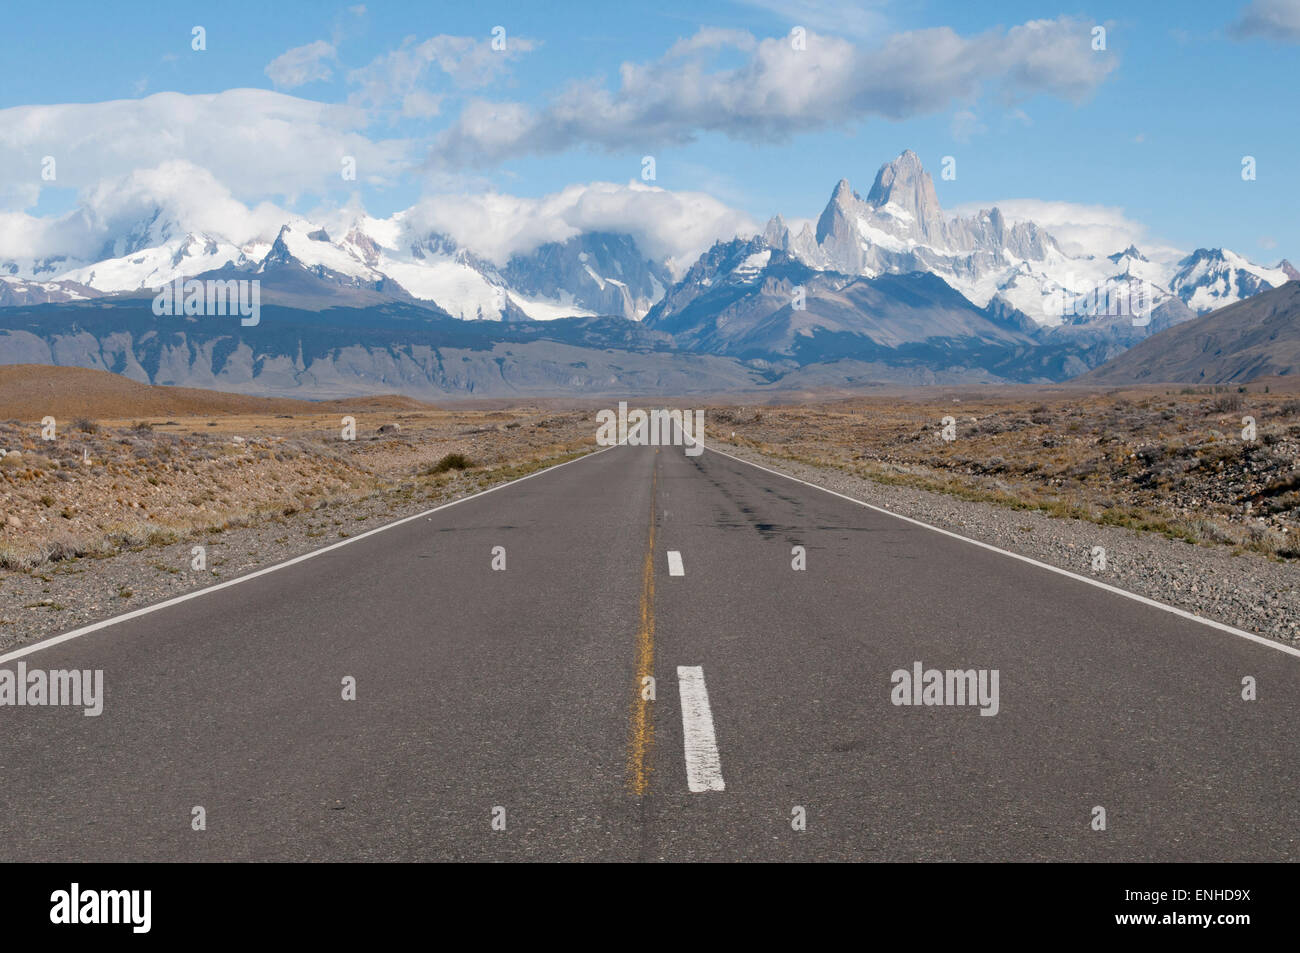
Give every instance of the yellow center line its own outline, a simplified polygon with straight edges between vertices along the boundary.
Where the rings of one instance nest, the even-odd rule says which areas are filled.
[[[645,680],[654,674],[654,559],[657,470],[656,466],[652,480],[648,545],[643,564],[643,575],[640,602],[640,620],[637,638],[637,659],[629,745],[628,766],[629,772],[628,783],[632,792],[638,796],[643,795],[648,786],[654,737],[653,718]]]

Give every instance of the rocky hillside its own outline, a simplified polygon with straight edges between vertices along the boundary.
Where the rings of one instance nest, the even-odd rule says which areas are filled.
[[[1300,281],[1292,281],[1194,320],[1167,329],[1081,377],[1078,382],[1114,385],[1149,382],[1200,384],[1238,384],[1264,377],[1300,375]]]

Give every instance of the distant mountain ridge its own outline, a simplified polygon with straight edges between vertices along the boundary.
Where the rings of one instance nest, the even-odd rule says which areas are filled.
[[[675,282],[667,263],[643,252],[632,235],[614,230],[582,232],[563,241],[543,242],[498,264],[446,234],[421,228],[409,211],[381,220],[361,214],[334,237],[318,224],[297,217],[281,224],[273,238],[238,243],[220,235],[191,228],[157,206],[104,240],[94,260],[80,261],[66,254],[0,262],[0,307],[156,288],[177,277],[219,270],[260,271],[271,261],[283,265],[292,261],[344,286],[390,289],[395,299],[423,301],[456,317],[471,320],[551,319],[564,316],[618,315],[638,321],[659,303]],[[1226,249],[1202,248],[1174,261],[1153,261],[1134,246],[1101,259],[1067,254],[1048,231],[1032,221],[1012,223],[995,207],[967,217],[951,216],[940,207],[933,181],[916,154],[909,149],[880,167],[865,199],[841,179],[817,221],[794,234],[778,214],[758,236],[770,247],[815,270],[862,277],[919,272],[934,273],[980,308],[1018,311],[1040,326],[1062,323],[1050,306],[1062,297],[1081,298],[1124,281],[1145,280],[1153,284],[1157,305],[1174,296],[1197,314],[1283,284],[1298,273],[1284,260],[1274,267],[1259,266]]]
[[[1242,301],[1168,329],[1078,378],[1079,383],[1118,385],[1142,383],[1241,384],[1263,377],[1300,375],[1300,280],[1293,280],[1279,288],[1268,290]]]
[[[157,342],[137,314],[156,288],[179,277],[259,280],[262,305],[289,322],[300,336],[292,346],[273,322],[255,335],[208,325],[167,325],[189,343],[168,353],[169,381],[204,387],[223,372],[211,363],[233,346],[252,362],[241,378],[226,376],[227,384],[291,393],[330,383],[328,392],[370,392],[374,380],[396,373],[380,354],[383,333],[392,333],[403,366],[419,348],[438,350],[468,339],[478,352],[523,342],[538,366],[514,371],[527,388],[616,388],[626,380],[675,380],[693,392],[664,355],[723,381],[773,382],[798,378],[822,382],[1059,381],[1088,372],[1149,337],[1223,305],[1270,292],[1297,274],[1286,260],[1273,269],[1259,266],[1226,249],[1201,249],[1172,260],[1130,246],[1103,257],[1069,254],[1051,233],[1033,221],[1010,222],[997,207],[960,217],[943,212],[930,174],[910,149],[880,168],[865,198],[841,179],[818,219],[794,232],[778,214],[757,235],[717,242],[681,273],[645,254],[630,233],[589,230],[494,261],[402,212],[382,221],[359,214],[336,233],[301,217],[282,223],[271,240],[239,243],[191,228],[155,209],[103,243],[101,260],[82,262],[63,255],[0,263],[0,363],[27,361],[128,368],[136,379],[159,383],[152,359]],[[657,353],[634,372],[606,354],[568,375],[550,366],[542,340],[561,346]],[[424,394],[513,386],[485,365],[471,374],[397,376]],[[455,323],[529,325],[566,319],[550,332],[483,331],[465,337]],[[314,333],[333,350],[317,362],[357,356],[313,375],[299,357],[315,350]],[[615,335],[601,318],[630,325]],[[287,378],[268,371],[292,366]]]
[[[78,262],[67,258],[0,262],[0,307],[46,302],[75,301],[100,295],[131,294],[157,288],[179,276],[194,277],[216,272],[268,279],[292,266],[307,271],[340,289],[383,291],[394,300],[416,301],[466,320],[547,320],[559,317],[617,315],[634,320],[641,318],[672,280],[667,268],[643,255],[630,235],[589,231],[564,241],[543,243],[528,254],[516,254],[501,268],[440,233],[396,237],[380,222],[362,217],[336,242],[324,228],[300,218],[284,223],[272,241],[237,245],[219,237],[153,221],[104,246],[113,256],[94,262]]]
[[[111,371],[143,383],[209,388],[247,394],[315,399],[397,392],[420,398],[696,393],[893,384],[958,384],[1063,381],[1116,358],[1080,382],[1113,384],[1165,379],[1220,383],[1295,372],[1300,361],[1300,281],[1288,284],[1204,317],[1172,325],[1126,354],[1119,336],[1132,328],[1127,321],[1045,329],[1024,325],[1023,317],[977,308],[939,278],[928,274],[884,275],[874,279],[817,273],[753,240],[720,250],[694,276],[701,280],[712,270],[726,279],[711,285],[698,279],[643,323],[616,317],[509,322],[463,321],[419,303],[390,301],[356,307],[319,307],[319,300],[341,300],[323,277],[302,271],[298,295],[310,308],[265,303],[259,326],[244,328],[237,317],[154,316],[149,298],[108,297],[0,310],[0,363],[62,365]],[[788,297],[796,281],[805,288],[807,308],[793,309]]]

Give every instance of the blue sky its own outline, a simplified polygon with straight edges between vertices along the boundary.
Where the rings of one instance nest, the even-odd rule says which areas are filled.
[[[1039,3],[738,2],[572,3],[303,3],[279,0],[127,7],[100,3],[11,4],[0,44],[0,160],[6,209],[35,217],[60,215],[133,169],[150,167],[171,154],[204,168],[245,206],[265,201],[300,212],[358,201],[381,217],[431,195],[486,191],[536,198],[578,183],[639,180],[644,155],[654,155],[658,188],[707,194],[761,222],[777,211],[789,218],[816,218],[842,176],[865,194],[880,163],[911,147],[931,170],[944,208],[1023,200],[1025,214],[1086,223],[1173,247],[1227,246],[1258,262],[1300,261],[1300,131],[1295,108],[1300,1],[1099,3],[1065,9]],[[247,116],[267,109],[260,138],[223,151],[186,124],[184,100],[157,111],[82,110],[51,122],[45,112],[9,108],[142,100],[167,91],[194,97],[244,88],[276,94],[240,104]],[[787,101],[783,74],[761,73],[775,85],[731,111],[751,90],[725,76],[783,52],[796,24],[811,32],[804,58],[820,58],[840,99],[812,88]],[[323,153],[357,153],[357,182],[321,173]],[[221,108],[194,121],[239,126],[242,114],[225,99]],[[692,103],[691,70],[712,86],[712,102]],[[54,184],[34,176],[44,154],[61,162]],[[345,118],[315,119],[314,104],[350,105]],[[956,158],[956,180],[937,177],[943,155]],[[506,53],[487,47],[496,25],[505,28]],[[1106,28],[1106,50],[1089,48],[1094,24]],[[1242,159],[1256,159],[1257,179],[1242,181]],[[206,30],[206,50],[190,49],[195,25]],[[617,119],[592,122],[603,103]],[[1033,22],[1050,23],[1041,36],[1025,34]],[[697,50],[669,54],[695,37]]]

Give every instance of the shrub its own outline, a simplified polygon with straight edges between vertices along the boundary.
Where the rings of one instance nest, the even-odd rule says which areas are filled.
[[[448,453],[438,461],[430,466],[425,472],[430,475],[443,473],[453,470],[465,470],[477,465],[462,453]]]

